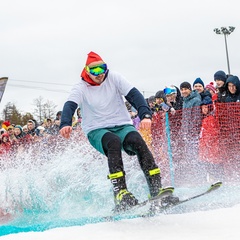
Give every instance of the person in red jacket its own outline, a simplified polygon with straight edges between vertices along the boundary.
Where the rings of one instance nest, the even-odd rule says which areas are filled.
[[[219,131],[218,124],[215,117],[213,108],[213,104],[212,99],[209,97],[204,99],[201,104],[201,108],[203,116],[201,129],[200,133],[199,148],[199,159],[205,168],[206,170],[206,176],[208,181],[213,180],[218,180],[216,176],[221,176],[220,173],[222,174],[222,166],[221,159],[219,155],[220,154],[219,143]]]
[[[9,152],[11,148],[11,144],[8,133],[6,132],[7,133],[3,133],[1,136],[0,152],[0,155],[5,154]]]

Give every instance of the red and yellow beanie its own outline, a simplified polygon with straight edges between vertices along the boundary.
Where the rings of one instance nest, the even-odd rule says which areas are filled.
[[[9,121],[4,121],[2,124],[2,128],[4,128],[7,132],[8,127],[11,125]]]
[[[86,61],[86,66],[87,66],[92,63],[98,61],[103,61],[103,59],[97,54],[91,51],[88,55],[88,57]],[[81,74],[81,78],[85,81],[89,83],[90,85],[95,86],[99,86],[100,84],[94,82],[89,76],[86,71],[85,66]]]

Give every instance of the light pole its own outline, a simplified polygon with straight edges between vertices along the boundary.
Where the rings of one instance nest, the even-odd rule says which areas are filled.
[[[227,41],[226,36],[231,34],[234,31],[235,27],[231,26],[227,27],[229,28],[225,27],[221,27],[219,30],[219,28],[215,28],[214,31],[217,34],[222,34],[224,35],[225,43],[226,52],[227,62],[228,70],[228,74],[230,74],[230,69],[229,58],[228,54]]]

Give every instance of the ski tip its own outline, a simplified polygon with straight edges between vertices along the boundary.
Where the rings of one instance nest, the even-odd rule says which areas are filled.
[[[218,182],[213,183],[210,188],[209,191],[217,189],[222,186],[222,182],[220,181],[216,181]]]
[[[211,185],[212,187],[217,186],[219,186],[220,187],[223,183],[220,181],[218,181],[216,182]]]

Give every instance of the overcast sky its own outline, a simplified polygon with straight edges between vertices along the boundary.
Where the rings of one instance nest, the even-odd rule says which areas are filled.
[[[79,76],[86,61],[87,53],[93,51],[99,54],[107,63],[110,69],[121,73],[141,91],[147,97],[154,94],[166,85],[174,84],[178,87],[183,80],[191,83],[200,76],[206,85],[213,80],[213,74],[220,69],[228,73],[224,39],[223,35],[214,34],[213,28],[233,26],[237,28],[227,39],[231,73],[239,76],[240,51],[240,14],[237,0],[168,0],[100,0],[85,1],[81,0],[43,0],[39,1],[25,0],[0,0],[0,77],[9,77],[8,83],[0,105],[0,113],[8,102],[12,102],[23,112],[33,111],[33,100],[40,96],[55,103],[59,107],[55,110],[61,110],[73,85],[80,80]]]

